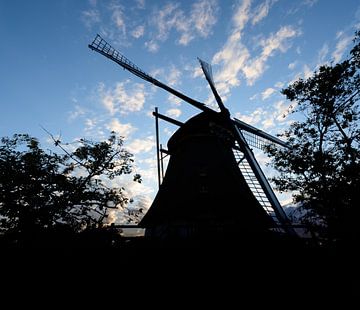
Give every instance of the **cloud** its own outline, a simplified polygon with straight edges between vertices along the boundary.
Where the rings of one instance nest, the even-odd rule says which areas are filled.
[[[82,107],[78,105],[75,105],[75,110],[70,112],[69,111],[68,121],[73,121],[79,117],[85,115],[86,111],[87,110]]]
[[[235,113],[235,117],[245,122],[254,126],[260,124],[265,129],[273,127],[277,124],[282,123],[288,121],[287,116],[289,115],[291,106],[284,101],[281,100],[274,103],[273,106],[266,110],[260,107],[258,108],[248,115],[244,115],[240,113]]]
[[[299,32],[290,26],[282,26],[275,34],[271,34],[267,39],[260,40],[260,44],[263,48],[261,54],[256,58],[251,60],[249,64],[244,67],[243,71],[245,76],[247,80],[248,85],[253,85],[255,81],[262,75],[266,68],[266,63],[269,57],[273,56],[276,51],[285,52],[289,47],[288,39],[292,38],[300,34]]]
[[[155,37],[157,41],[163,41],[167,40],[171,31],[175,30],[179,35],[176,42],[181,45],[187,45],[198,36],[205,38],[211,34],[213,26],[216,24],[217,20],[218,5],[216,0],[199,0],[192,5],[190,12],[185,12],[180,8],[180,4],[171,2],[167,4],[162,8],[156,11],[152,17],[151,23],[155,26],[157,33]]]
[[[212,57],[212,62],[221,66],[219,71],[216,74],[215,82],[219,93],[224,101],[226,100],[231,88],[240,85],[240,74],[244,76],[248,85],[253,85],[256,80],[262,75],[266,68],[266,63],[269,58],[274,55],[276,51],[285,52],[290,46],[288,39],[295,37],[300,33],[290,26],[283,26],[274,34],[270,34],[270,36],[262,39],[259,43],[262,49],[259,55],[255,57],[251,57],[249,50],[242,42],[243,31],[247,23],[252,20],[258,22],[268,14],[268,11],[275,1],[267,1],[255,9],[255,13],[251,13],[251,0],[244,0],[236,7],[232,18],[233,26],[230,34],[222,48]],[[198,70],[195,75],[199,75]]]
[[[275,83],[275,87],[279,88],[283,88],[285,84],[286,83],[282,82],[278,81],[280,82]]]
[[[288,65],[288,67],[291,71],[292,70],[296,67],[297,63],[297,61],[295,61],[291,63]]]
[[[125,124],[121,124],[116,118],[112,119],[110,123],[106,125],[106,127],[108,130],[113,131],[117,133],[121,136],[125,137],[129,137],[136,129],[133,125],[129,123]]]
[[[181,71],[177,69],[176,69],[173,65],[167,75],[167,84],[170,86],[174,86],[178,84],[179,84],[179,80],[181,76]]]
[[[94,119],[87,118],[85,121],[85,131],[89,132],[90,131],[94,129],[97,123],[97,121],[98,120]]]
[[[157,52],[159,49],[159,45],[153,40],[151,40],[144,43],[145,46],[148,50],[149,51],[153,53]]]
[[[171,94],[168,97],[169,102],[173,104],[174,105],[178,106],[181,105],[182,99],[178,98],[178,97]]]
[[[192,7],[191,16],[191,21],[195,26],[195,28],[200,36],[205,38],[208,37],[211,32],[212,28],[217,22],[217,16],[218,8],[216,0],[200,0],[202,1],[195,2]]]
[[[99,23],[101,20],[99,11],[96,9],[93,8],[82,12],[81,17],[81,19],[84,24],[87,28],[91,28],[94,24]]]
[[[320,65],[324,63],[325,63],[326,55],[327,57],[329,50],[329,48],[326,42],[319,51],[318,54],[318,62]]]
[[[305,64],[303,67],[303,75],[305,79],[306,79],[310,78],[313,74],[313,71],[308,67],[309,66]]]
[[[110,5],[110,10],[112,11],[112,15],[111,18],[116,27],[121,31],[124,36],[126,34],[126,30],[125,15],[123,11],[124,10],[122,6],[118,4],[112,3],[111,7]]]
[[[254,125],[258,124],[264,116],[266,113],[264,109],[260,107],[259,107],[249,115],[244,115],[238,112],[239,113],[235,113],[235,117],[249,124]]]
[[[231,33],[221,50],[215,54],[212,60],[213,64],[219,64],[222,66],[216,77],[217,89],[225,101],[226,97],[230,91],[230,87],[238,86],[240,83],[238,76],[244,66],[250,55],[248,50],[241,42],[241,33],[247,22],[249,20],[250,0],[244,0],[235,10],[233,17],[233,28]]]
[[[144,31],[145,29],[143,25],[140,25],[136,27],[131,33],[132,36],[137,39],[143,36],[144,35]]]
[[[277,91],[273,88],[268,88],[261,93],[262,99],[263,100],[265,100],[269,98],[272,94],[276,92]]]
[[[341,59],[346,49],[351,43],[353,38],[350,36],[346,36],[343,32],[339,32],[337,35],[338,42],[337,42],[335,50],[332,54],[333,59],[335,63],[339,62]]]
[[[181,115],[182,111],[179,109],[174,108],[170,109],[166,111],[166,115],[168,115],[170,117],[177,118]]]
[[[255,12],[253,13],[252,20],[252,25],[255,25],[267,16],[272,5],[278,1],[276,0],[267,0],[255,8]]]
[[[145,153],[149,152],[153,149],[154,145],[154,138],[151,136],[150,136],[143,139],[136,139],[131,142],[127,147],[127,148],[130,152],[134,154]]]
[[[131,83],[128,81],[117,83],[113,89],[105,89],[105,84],[100,84],[98,90],[100,94],[101,101],[103,105],[108,111],[112,115],[118,112],[122,114],[127,114],[132,112],[136,112],[141,111],[143,107],[145,102],[145,88],[144,84],[136,83],[129,85]]]
[[[309,7],[311,7],[319,1],[317,0],[304,0],[303,3],[305,5]]]
[[[273,107],[272,111],[268,111],[267,113],[263,113],[264,118],[261,123],[264,129],[268,129],[269,128],[274,127],[280,123],[282,123],[287,120],[287,116],[288,116],[290,111],[290,107],[288,103],[287,105],[282,99],[281,101],[277,101],[273,106]]]
[[[144,9],[145,7],[145,0],[135,0],[136,4],[137,4],[137,8],[140,9]]]

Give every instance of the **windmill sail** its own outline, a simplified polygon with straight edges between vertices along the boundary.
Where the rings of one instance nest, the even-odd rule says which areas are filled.
[[[203,111],[212,111],[211,109],[207,108],[204,104],[189,97],[166,85],[154,78],[150,75],[146,73],[133,63],[123,55],[116,50],[109,44],[99,35],[97,35],[91,44],[88,45],[89,48],[103,55],[118,64],[125,69],[129,71],[133,74],[165,90],[187,102]]]

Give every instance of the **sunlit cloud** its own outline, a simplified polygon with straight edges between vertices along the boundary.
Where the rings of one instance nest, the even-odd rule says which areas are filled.
[[[258,6],[255,9],[253,14],[251,23],[254,25],[261,21],[263,19],[267,16],[272,5],[278,1],[279,0],[266,0],[266,1],[262,3]]]
[[[289,44],[288,39],[295,37],[299,35],[299,31],[290,26],[283,26],[274,34],[272,34],[267,38],[260,41],[260,44],[263,48],[261,55],[251,60],[248,65],[245,66],[243,70],[245,76],[247,80],[248,85],[253,85],[255,81],[261,76],[266,69],[266,63],[269,57],[273,56],[276,51],[279,51],[283,53],[290,47],[290,42]]]
[[[262,96],[262,100],[264,100],[268,99],[271,95],[275,93],[277,91],[273,88],[268,88],[262,92],[261,95]]]
[[[175,96],[171,94],[168,97],[168,101],[172,104],[177,106],[181,105],[182,100],[176,96]]]
[[[122,33],[124,36],[126,33],[126,27],[125,18],[124,9],[121,5],[113,3],[110,5],[110,9],[112,12],[112,17],[111,15],[112,20],[115,25]]]
[[[114,88],[106,89],[104,84],[100,84],[99,88],[99,92],[102,104],[108,111],[112,115],[118,112],[122,114],[127,114],[132,112],[136,112],[141,111],[143,107],[145,102],[145,88],[144,84],[136,83],[131,83],[128,81],[117,83]]]
[[[217,20],[218,5],[216,0],[199,0],[192,5],[190,12],[184,12],[181,8],[180,4],[171,2],[167,4],[162,8],[156,11],[152,17],[151,25],[154,25],[157,31],[156,40],[163,42],[167,40],[172,30],[176,31],[179,35],[175,43],[182,45],[187,45],[198,36],[205,38],[211,34],[213,26],[216,24]]]
[[[132,36],[137,39],[143,36],[144,35],[145,27],[142,25],[140,25],[136,27],[131,33]]]
[[[303,75],[305,79],[306,79],[310,78],[313,74],[313,72],[309,67],[309,66],[305,64],[303,67]]]
[[[339,32],[337,35],[338,42],[337,42],[335,50],[332,54],[333,59],[335,63],[339,62],[342,58],[343,55],[347,48],[351,43],[353,38],[350,36],[348,36],[342,32]]]
[[[297,64],[297,61],[295,61],[291,63],[288,65],[288,67],[290,70],[294,70]]]
[[[78,117],[83,116],[86,114],[86,109],[76,104],[74,110],[69,112],[68,121],[73,121],[78,118]]]
[[[195,26],[195,28],[200,36],[206,38],[211,34],[212,28],[217,22],[217,15],[219,8],[216,0],[201,0],[193,4],[190,17],[191,21]]]
[[[258,124],[263,118],[266,113],[264,109],[260,107],[259,107],[250,114],[249,115],[245,115],[238,112],[239,113],[235,113],[235,117],[249,124],[254,125]]]
[[[283,88],[285,84],[285,83],[280,81],[276,83],[275,82],[275,87],[279,88]]]
[[[134,154],[145,153],[150,152],[153,148],[155,143],[154,142],[154,137],[152,136],[150,136],[143,139],[135,139],[127,145],[127,149],[132,153]]]
[[[152,52],[153,53],[157,52],[159,50],[159,46],[155,41],[151,40],[150,41],[146,41],[144,44],[148,51]]]
[[[232,31],[226,42],[220,51],[215,54],[212,60],[213,63],[221,65],[221,69],[216,75],[217,88],[224,101],[229,93],[231,87],[238,86],[240,83],[238,76],[239,73],[245,65],[246,62],[250,56],[248,49],[241,43],[241,33],[249,18],[250,5],[251,1],[245,0],[235,10],[233,17],[233,24],[234,26]]]
[[[321,49],[319,50],[318,55],[318,64],[320,65],[325,63],[326,62],[326,58],[329,52],[329,48],[327,43],[324,43]]]
[[[180,83],[181,71],[176,68],[173,65],[168,73],[167,78],[167,84],[170,86],[174,86]]]
[[[114,118],[114,119],[111,120],[109,124],[106,125],[106,128],[111,131],[113,131],[117,133],[121,136],[125,137],[129,137],[136,129],[133,125],[129,123],[123,124],[119,122],[119,120]]]
[[[178,118],[181,114],[182,113],[180,109],[179,109],[174,108],[170,109],[166,111],[166,115],[170,116],[168,117]]]

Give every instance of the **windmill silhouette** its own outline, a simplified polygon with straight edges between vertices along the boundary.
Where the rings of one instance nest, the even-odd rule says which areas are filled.
[[[270,142],[286,147],[285,143],[279,139],[240,120],[231,117],[216,89],[212,74],[211,66],[199,58],[201,67],[218,105],[220,111],[216,111],[159,81],[143,71],[104,40],[101,36],[97,34],[89,48],[103,55],[137,76],[165,90],[202,111],[185,123],[173,120],[155,111],[154,115],[180,126],[168,142],[168,152],[170,158],[164,179],[150,208],[138,225],[146,229],[149,236],[161,238],[177,238],[234,235],[244,234],[253,235],[275,234],[279,235],[296,236],[295,232],[254,155],[251,147],[262,149]]]

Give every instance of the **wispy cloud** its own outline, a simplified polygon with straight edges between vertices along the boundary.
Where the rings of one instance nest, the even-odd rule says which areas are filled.
[[[254,125],[258,124],[263,118],[266,113],[264,109],[260,107],[258,108],[248,115],[242,114],[238,112],[239,113],[235,113],[235,117],[249,124]]]
[[[143,36],[144,35],[145,27],[142,25],[137,26],[135,29],[132,30],[131,35],[135,38],[137,39]]]
[[[100,84],[98,90],[102,104],[108,111],[112,115],[118,112],[122,114],[141,111],[145,102],[145,89],[144,84],[136,83],[130,84],[130,82],[128,81],[117,83],[114,88],[106,89],[105,84]]]
[[[291,71],[292,70],[296,67],[297,63],[297,61],[295,61],[291,63],[288,65],[288,67]]]
[[[249,64],[244,67],[243,71],[247,80],[248,85],[253,85],[254,82],[262,75],[266,68],[266,63],[269,57],[273,56],[276,51],[285,52],[290,46],[288,39],[295,37],[300,33],[291,26],[283,26],[274,34],[272,34],[267,38],[260,41],[260,45],[263,47],[261,54],[256,58],[251,60]]]
[[[218,6],[216,0],[200,0],[202,1],[195,2],[192,7],[191,14],[191,23],[195,24],[195,28],[200,36],[206,38],[211,34],[212,28],[216,23],[217,21]]]
[[[303,3],[303,5],[305,5],[309,7],[311,7],[319,1],[317,0],[304,0]]]
[[[335,50],[332,54],[333,59],[335,63],[339,62],[341,60],[344,53],[347,48],[351,43],[353,38],[352,36],[348,36],[343,32],[338,32],[337,35],[338,42],[337,42]]]
[[[138,9],[144,9],[145,7],[145,0],[135,0],[136,4]]]
[[[263,74],[267,67],[266,64],[269,58],[274,55],[277,51],[284,52],[290,47],[289,39],[299,35],[299,32],[291,26],[283,26],[275,33],[271,34],[266,38],[260,39],[259,44],[261,50],[258,56],[252,56],[249,50],[243,42],[243,31],[249,21],[255,24],[267,16],[271,7],[276,1],[267,1],[255,8],[255,12],[251,12],[251,0],[244,0],[235,8],[232,20],[233,27],[227,40],[223,46],[214,56],[212,60],[214,64],[220,65],[220,69],[216,74],[215,78],[218,91],[224,100],[226,100],[231,88],[240,85],[240,78],[242,74],[245,78],[248,85],[253,85],[256,80]]]
[[[261,21],[263,19],[267,16],[272,5],[276,3],[279,0],[266,0],[266,1],[262,3],[256,7],[253,14],[251,23],[254,25]]]
[[[262,92],[261,95],[262,96],[262,100],[264,100],[268,99],[271,95],[275,93],[277,91],[273,88],[268,88]]]
[[[235,117],[249,124],[254,125],[260,125],[263,129],[267,129],[272,128],[282,123],[289,120],[287,118],[290,112],[290,104],[282,100],[276,102],[271,106],[270,106],[265,110],[264,108],[260,107],[255,110],[249,114],[235,113]]]
[[[216,76],[217,88],[225,101],[231,87],[238,86],[240,83],[238,76],[239,73],[242,69],[250,56],[248,49],[241,43],[241,33],[246,24],[249,19],[249,15],[251,0],[244,0],[235,10],[233,17],[233,28],[231,33],[221,50],[215,54],[212,60],[213,63],[221,65],[221,69]]]
[[[320,65],[326,62],[326,58],[329,52],[329,48],[327,43],[324,43],[321,49],[319,50],[318,55],[318,64]]]
[[[151,24],[156,27],[157,32],[156,36],[150,40],[158,46],[157,41],[166,41],[173,29],[180,35],[177,38],[176,43],[182,45],[187,45],[197,37],[201,37],[206,38],[211,34],[213,26],[216,24],[218,8],[217,0],[199,0],[192,5],[190,12],[184,12],[181,8],[180,3],[171,2],[167,4],[162,8],[156,11],[152,17]],[[157,51],[157,49],[151,48],[152,44],[147,44],[146,47],[152,52]]]
[[[81,15],[81,19],[84,24],[87,28],[91,28],[94,25],[100,22],[101,20],[100,16],[100,12],[96,9],[95,8],[91,8],[91,9],[83,11]]]
[[[79,117],[85,115],[86,113],[86,109],[76,104],[74,110],[69,112],[68,120],[71,122],[72,121],[73,121]]]
[[[156,44],[156,41],[152,40],[148,41],[147,40],[144,44],[145,46],[148,50],[149,51],[153,53],[157,52],[159,50],[159,46],[157,42]]]

